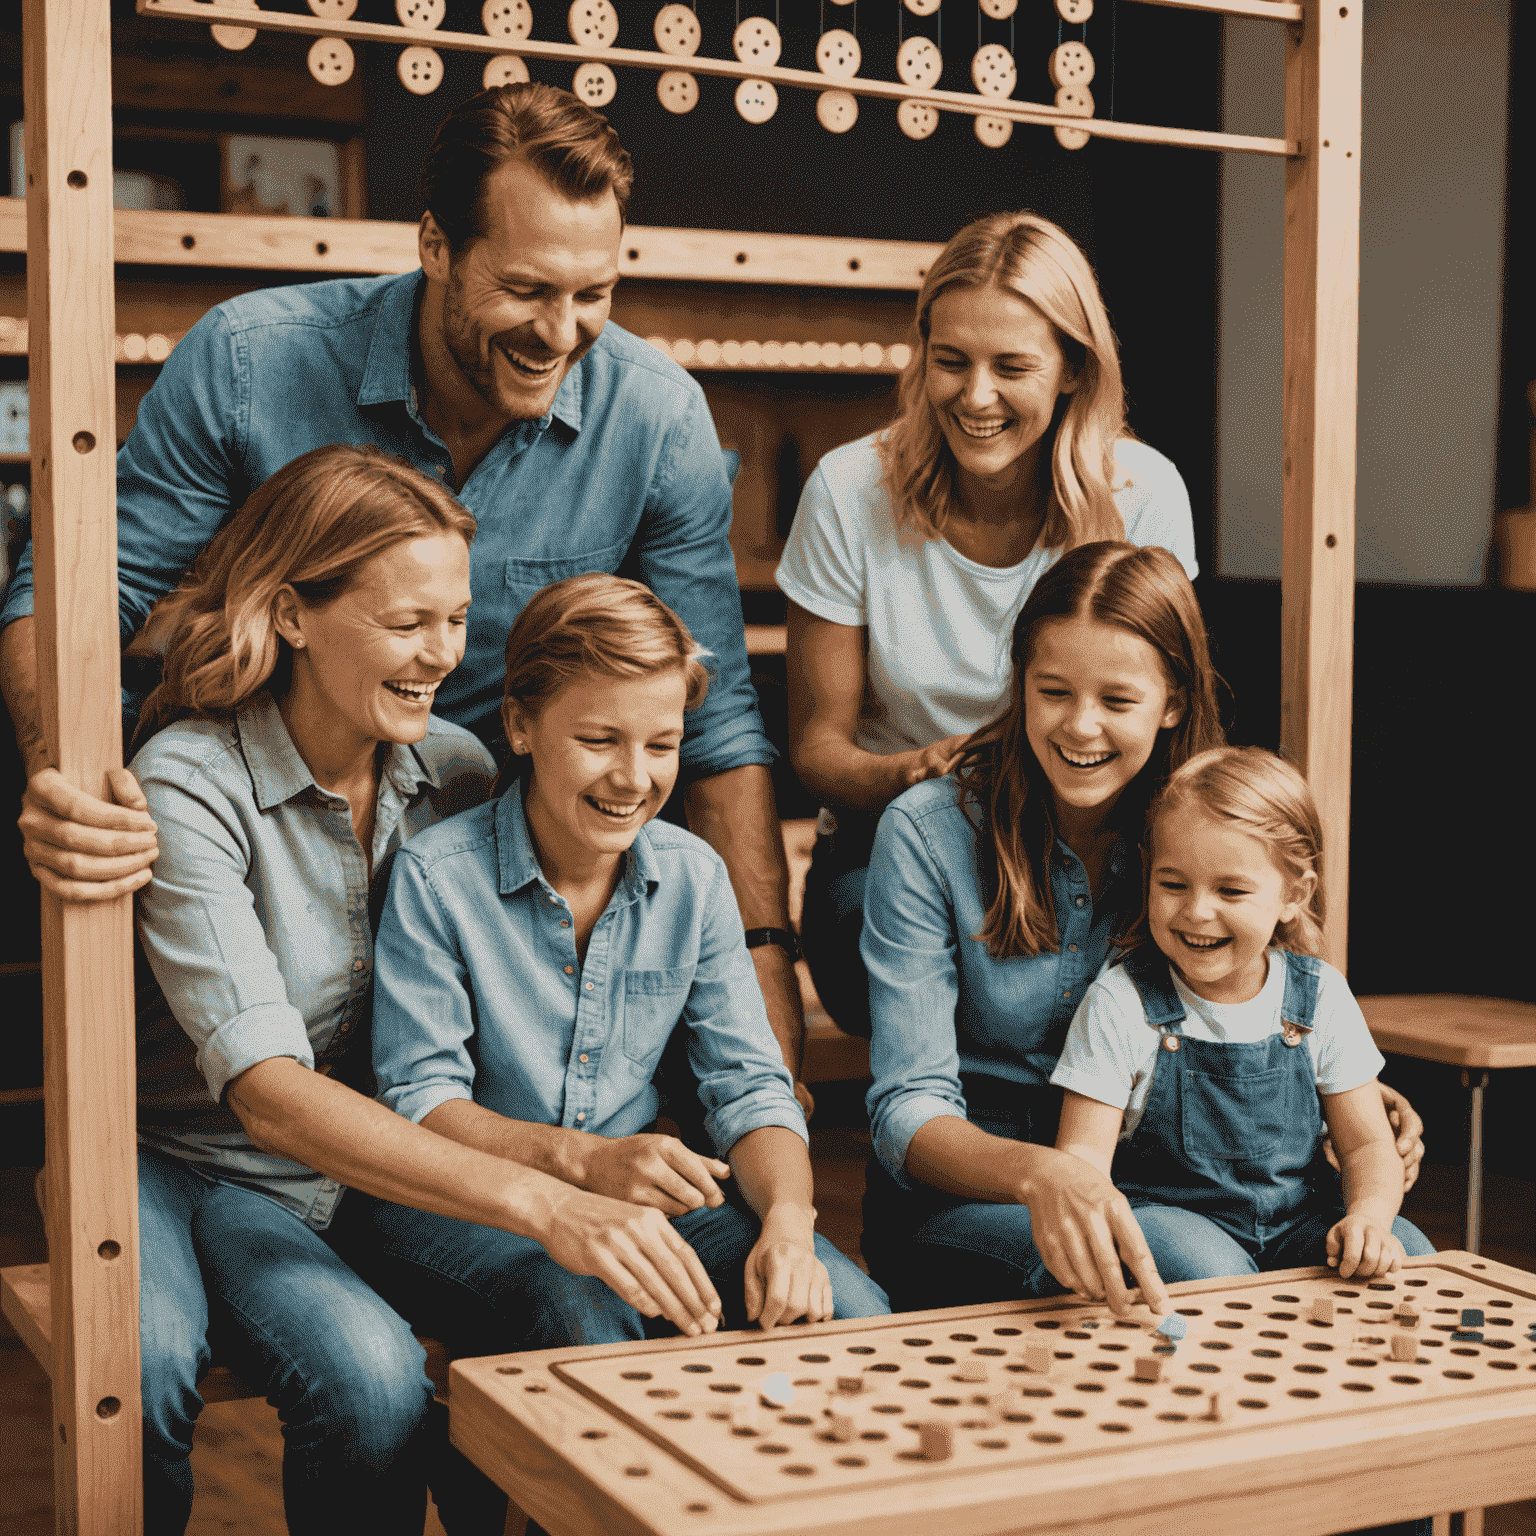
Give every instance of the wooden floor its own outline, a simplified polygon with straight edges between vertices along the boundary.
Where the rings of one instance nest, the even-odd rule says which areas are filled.
[[[281,1437],[275,1412],[258,1400],[209,1406],[200,1419],[193,1456],[197,1487],[190,1536],[239,1531],[244,1536],[284,1536],[280,1486]],[[0,1320],[0,1536],[46,1536],[53,1528],[48,1383],[28,1352]],[[829,1128],[811,1133],[821,1229],[844,1251],[857,1258],[859,1207],[868,1139],[864,1132]],[[1485,1251],[1497,1259],[1536,1270],[1536,1184],[1497,1177],[1488,1180]],[[35,1262],[46,1256],[32,1191],[33,1169],[0,1169],[0,1265]],[[1427,1169],[1404,1209],[1439,1246],[1458,1246],[1464,1169],[1436,1165]],[[1486,1536],[1536,1536],[1536,1501],[1489,1511]],[[430,1513],[424,1536],[440,1536],[441,1527]]]

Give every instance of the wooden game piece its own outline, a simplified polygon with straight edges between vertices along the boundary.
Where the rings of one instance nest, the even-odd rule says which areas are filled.
[[[939,116],[938,110],[924,103],[908,100],[902,102],[897,110],[898,125],[903,134],[912,140],[921,140],[931,136],[938,126]]]
[[[1185,1337],[1187,1333],[1187,1324],[1184,1318],[1175,1312],[1161,1319],[1154,1332],[1168,1342],[1175,1342]]]
[[[617,36],[619,23],[616,11],[610,0],[573,0],[567,15],[568,30],[573,42],[579,45],[607,48],[612,46]]]
[[[615,97],[617,88],[616,78],[611,68],[605,64],[590,62],[581,66],[575,71],[571,89],[576,96],[590,106],[597,107],[605,105]]]
[[[956,1379],[963,1382],[984,1382],[988,1379],[988,1375],[985,1363],[980,1360],[961,1361],[959,1368],[955,1374]]]
[[[896,64],[898,76],[905,84],[927,88],[936,86],[942,71],[943,63],[942,56],[933,40],[921,35],[916,35],[905,40],[898,51]]]
[[[403,49],[397,62],[397,76],[408,91],[418,95],[429,94],[437,89],[443,79],[443,66],[441,57],[435,49],[423,46],[415,46]]]
[[[1405,1328],[1417,1328],[1420,1320],[1420,1313],[1411,1298],[1405,1297],[1399,1303],[1396,1314],[1396,1320],[1399,1326]]]
[[[837,1411],[829,1408],[825,1415],[827,1427],[826,1432],[831,1439],[839,1443],[851,1442],[857,1435],[857,1424],[854,1414]]]
[[[920,1453],[924,1458],[934,1461],[949,1459],[953,1453],[953,1430],[951,1425],[942,1421],[929,1421],[919,1424]]]
[[[778,101],[776,87],[770,82],[754,79],[745,79],[739,83],[734,96],[734,104],[739,115],[748,123],[759,125],[771,119],[777,110]]]
[[[395,0],[395,12],[401,25],[410,29],[420,31],[436,30],[445,18],[446,0]]]
[[[488,35],[512,41],[522,40],[530,35],[532,23],[532,12],[527,0],[485,0],[481,13],[482,27]]]
[[[922,16],[927,16],[938,10],[941,0],[902,0],[906,7],[911,13]]]
[[[215,24],[210,26],[210,33],[213,39],[220,47],[230,51],[238,51],[250,46],[257,36],[257,29],[251,28]],[[239,8],[255,10],[259,8],[256,0],[228,0],[228,3]]]
[[[1156,1383],[1161,1379],[1162,1361],[1155,1357],[1137,1357],[1134,1366],[1133,1379],[1150,1383]]]
[[[974,118],[974,133],[979,142],[989,148],[1001,148],[1011,139],[1014,124],[1008,119],[979,115]]]
[[[1027,1371],[1034,1373],[1049,1374],[1052,1367],[1052,1352],[1048,1344],[1033,1342],[1024,1344],[1023,1361]]]
[[[856,37],[850,32],[843,29],[835,29],[825,32],[818,40],[815,55],[818,70],[832,78],[850,79],[857,75],[862,61],[861,47]]]
[[[757,1433],[760,1427],[761,1415],[760,1405],[755,1401],[745,1396],[732,1402],[730,1409],[730,1421],[732,1429],[736,1431]]]
[[[765,1406],[782,1409],[791,1406],[795,1400],[796,1392],[786,1373],[774,1373],[763,1380],[759,1385],[759,1396]]]
[[[1095,72],[1095,63],[1091,52],[1083,42],[1069,41],[1061,44],[1051,53],[1048,68],[1052,84],[1058,88],[1069,85],[1087,86],[1092,82]],[[1169,1035],[1167,1040],[1174,1040],[1178,1037]]]
[[[983,95],[1003,98],[1011,95],[1017,82],[1017,67],[1008,49],[999,44],[987,44],[974,53],[971,65],[971,76],[976,91]]]
[[[701,39],[701,29],[696,14],[689,6],[673,3],[665,6],[658,12],[653,25],[653,32],[657,46],[663,52],[680,57],[692,56],[697,52]]]
[[[1396,1361],[1414,1361],[1417,1357],[1418,1348],[1416,1340],[1407,1332],[1396,1332],[1390,1338],[1390,1358]]]
[[[1464,1330],[1481,1330],[1485,1325],[1485,1315],[1483,1309],[1465,1308],[1460,1312],[1460,1327]]]
[[[351,78],[355,65],[353,51],[345,39],[319,38],[309,49],[307,59],[309,71],[314,79],[325,85],[337,86],[343,84]]]
[[[836,1388],[839,1393],[851,1396],[857,1396],[864,1392],[867,1384],[864,1377],[860,1375],[841,1375],[836,1378]]]
[[[1230,1415],[1230,1392],[1221,1390],[1210,1393],[1208,1417],[1217,1422],[1226,1422]]]
[[[763,17],[748,17],[735,28],[732,41],[733,51],[740,62],[771,68],[778,62],[782,49],[781,35],[775,24]]]
[[[1326,1324],[1333,1324],[1335,1316],[1335,1304],[1333,1298],[1324,1296],[1315,1298],[1312,1303],[1310,1314],[1310,1320],[1315,1323]]]
[[[849,131],[855,124],[858,114],[857,98],[852,93],[842,90],[832,90],[819,93],[817,100],[816,113],[818,121],[826,131],[840,134]]]

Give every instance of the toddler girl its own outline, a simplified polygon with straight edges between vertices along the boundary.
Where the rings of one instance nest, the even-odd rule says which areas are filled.
[[[1165,1282],[1328,1263],[1344,1278],[1367,1279],[1395,1270],[1404,1255],[1435,1251],[1417,1228],[1397,1215],[1405,1180],[1375,1076],[1384,1062],[1343,977],[1318,957],[1324,912],[1320,821],[1308,785],[1296,770],[1268,751],[1222,747],[1197,754],[1170,777],[1148,812],[1146,930],[1151,936],[1093,984],[1076,1013],[1052,1081],[1066,1089],[1057,1144],[1109,1174],[1129,1200]],[[1343,1191],[1321,1152],[1324,1121],[1339,1159]]]

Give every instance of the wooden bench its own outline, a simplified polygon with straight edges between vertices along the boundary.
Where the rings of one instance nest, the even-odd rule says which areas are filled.
[[[1464,1249],[1475,1254],[1480,1251],[1482,1216],[1483,1097],[1492,1070],[1536,1066],[1536,1004],[1505,999],[1449,994],[1362,996],[1358,1000],[1378,1048],[1384,1052],[1460,1067],[1463,1085],[1471,1091]]]

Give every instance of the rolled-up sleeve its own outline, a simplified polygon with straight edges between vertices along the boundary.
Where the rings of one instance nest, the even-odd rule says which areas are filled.
[[[248,427],[249,405],[237,342],[224,315],[217,308],[203,317],[174,349],[140,407],[135,424],[117,457],[117,507],[119,622],[124,641],[140,630],[156,600],[172,589],[249,491],[239,468]],[[6,596],[0,627],[33,611],[33,552],[28,544]]]
[[[141,945],[173,1015],[196,1047],[197,1066],[215,1103],[220,1102],[229,1083],[250,1067],[273,1057],[291,1057],[312,1069],[315,1060],[302,1013],[290,1002],[276,956],[270,949],[246,879],[254,853],[245,832],[223,796],[197,778],[186,784],[148,771],[141,780],[149,811],[159,829],[160,852],[152,880],[136,900],[136,919]]]
[[[691,778],[709,777],[748,764],[770,764],[776,755],[763,729],[747,656],[739,589],[730,542],[731,492],[720,445],[702,393],[694,389],[675,423],[648,501],[636,552],[638,578],[683,619],[696,641],[710,652],[711,685],[705,703],[689,716],[681,756],[684,773]]]
[[[861,951],[869,976],[872,1027],[871,1064],[873,1083],[867,1095],[874,1149],[886,1171],[905,1188],[914,1187],[904,1168],[911,1139],[922,1125],[937,1117],[968,1115],[960,1081],[955,1019],[959,991],[955,921],[947,885],[917,823],[902,808],[888,808],[879,822],[867,878]]]
[[[451,921],[441,905],[420,860],[406,848],[397,855],[375,945],[375,984],[372,1044],[379,1099],[404,1117],[417,1123],[444,1101],[474,1098],[475,1069],[468,1043],[476,1028],[469,979]]]
[[[774,580],[791,601],[826,621],[850,627],[861,627],[868,623],[864,581],[863,553],[842,521],[823,467],[819,465],[804,487],[793,524]]]
[[[699,1099],[706,1112],[705,1129],[723,1159],[742,1136],[764,1126],[781,1126],[795,1131],[808,1145],[806,1123],[769,1022],[754,968],[746,949],[740,917],[723,865],[717,862],[705,913],[699,956],[683,1017],[690,1027],[689,1058],[699,1085]]]

